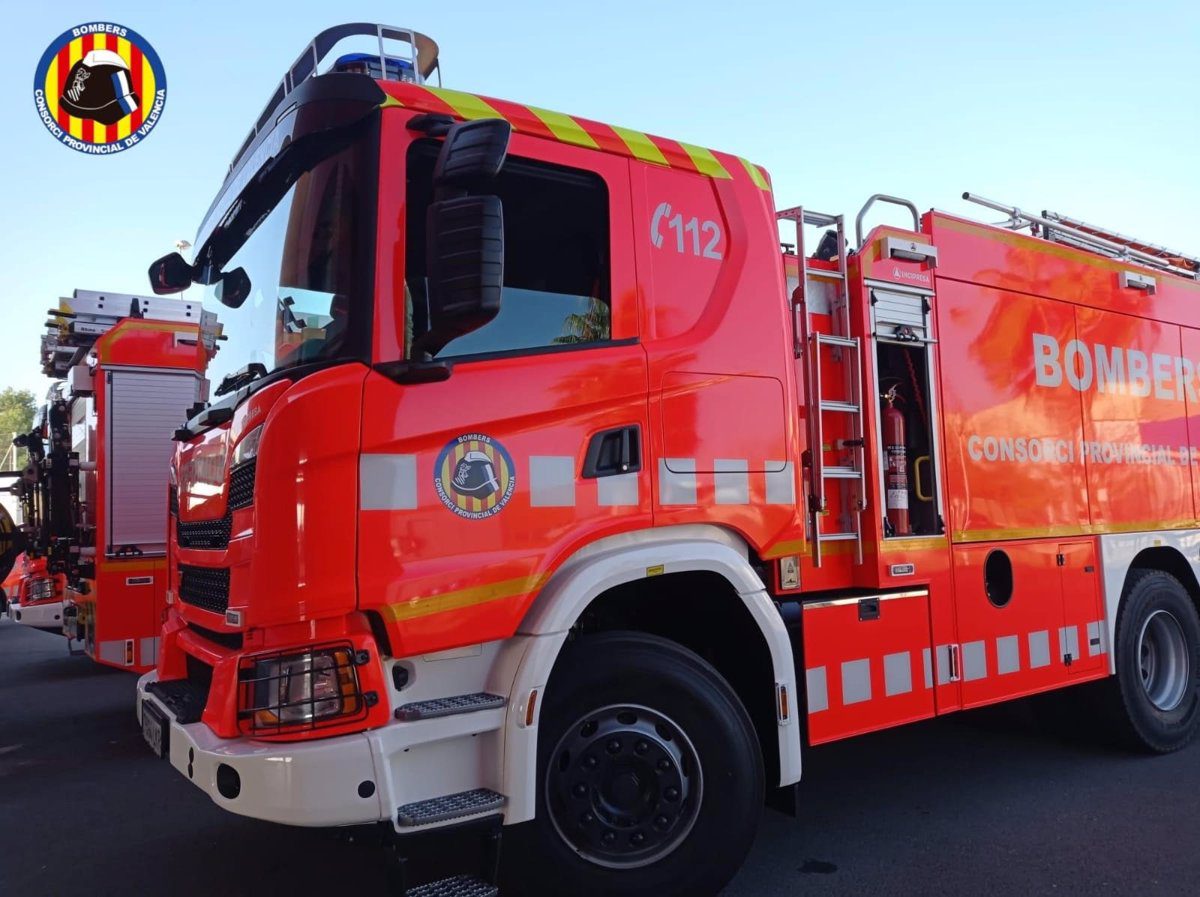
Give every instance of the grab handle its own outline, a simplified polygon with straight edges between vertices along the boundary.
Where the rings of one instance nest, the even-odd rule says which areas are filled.
[[[911,212],[914,223],[913,231],[920,232],[920,216],[915,204],[905,199],[885,194],[876,194],[871,196],[859,212],[855,221],[857,244],[861,249],[863,238],[862,222],[867,212],[877,201],[905,207]]]

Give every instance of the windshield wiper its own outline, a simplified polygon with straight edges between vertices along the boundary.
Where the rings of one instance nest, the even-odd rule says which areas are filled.
[[[225,376],[218,386],[215,392],[215,396],[221,396],[238,389],[267,375],[267,369],[262,363],[252,362]]]

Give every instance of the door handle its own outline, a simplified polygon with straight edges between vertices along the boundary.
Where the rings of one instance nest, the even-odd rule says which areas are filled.
[[[582,478],[596,478],[619,475],[641,470],[642,464],[640,445],[640,426],[636,424],[607,430],[594,434],[589,442],[582,473]]]

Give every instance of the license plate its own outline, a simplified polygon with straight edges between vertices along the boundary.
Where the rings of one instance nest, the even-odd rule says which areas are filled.
[[[144,739],[153,752],[160,758],[165,758],[168,753],[169,728],[165,716],[148,701],[144,701],[142,707],[142,731]]]

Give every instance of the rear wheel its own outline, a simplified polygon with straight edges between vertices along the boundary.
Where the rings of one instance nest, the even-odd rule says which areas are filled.
[[[1200,730],[1200,619],[1189,595],[1176,578],[1162,571],[1140,570],[1132,573],[1126,588],[1117,627],[1116,644],[1116,684],[1125,733],[1135,744],[1156,752],[1164,753],[1180,749],[1190,742]]]
[[[540,722],[537,819],[522,832],[527,855],[523,885],[542,895],[704,895],[717,894],[739,868],[752,842],[761,812],[764,787],[762,761],[753,726],[736,695],[716,670],[695,654],[668,640],[637,633],[613,632],[584,637],[563,650]]]

